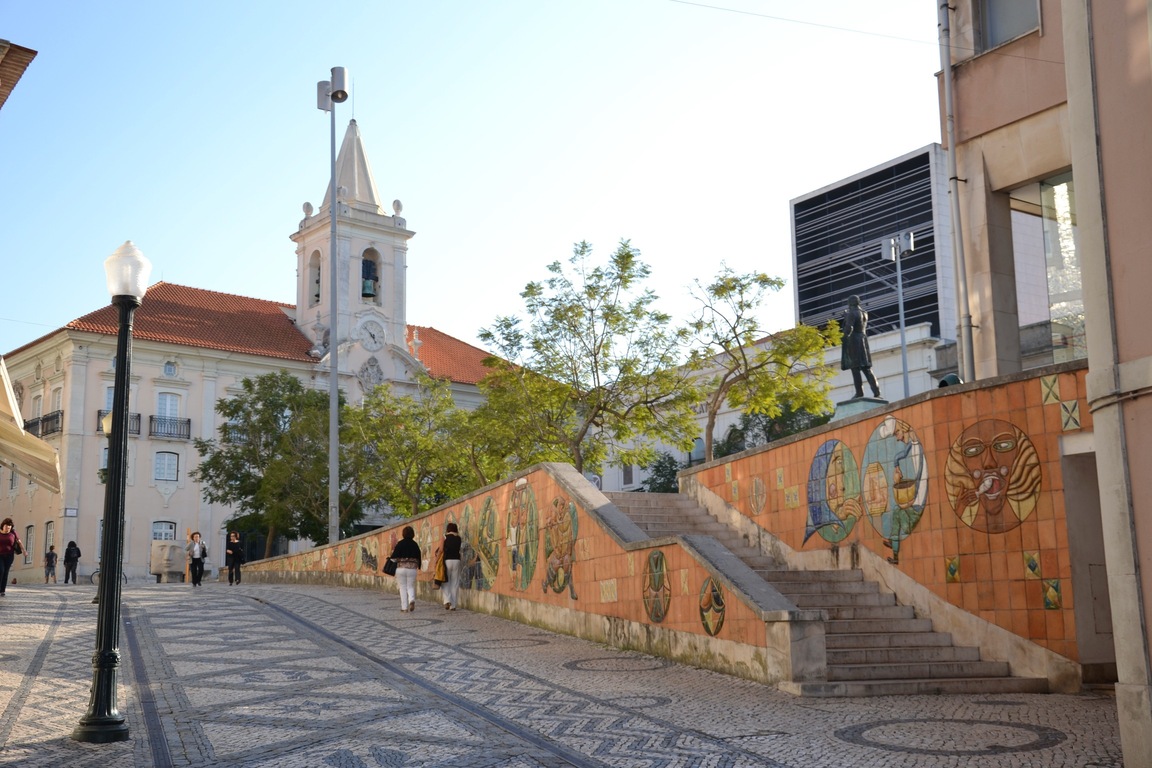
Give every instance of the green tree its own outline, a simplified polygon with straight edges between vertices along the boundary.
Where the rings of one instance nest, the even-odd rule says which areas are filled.
[[[790,402],[781,402],[781,413],[776,418],[763,413],[741,413],[740,425],[731,427],[722,439],[716,439],[714,445],[714,458],[719,458],[763,445],[807,430],[827,423],[831,419],[832,413],[814,414],[794,409]]]
[[[389,504],[398,514],[412,516],[480,487],[471,469],[465,440],[466,414],[455,407],[449,383],[419,373],[414,394],[397,394],[389,384],[381,385],[367,395],[359,408],[349,410],[348,446],[362,457],[369,468],[363,479],[367,494]]]
[[[202,460],[190,477],[202,485],[202,495],[207,502],[234,505],[238,511],[233,520],[244,520],[246,527],[267,529],[266,557],[278,535],[328,542],[327,444],[328,397],[326,392],[306,389],[298,379],[284,370],[241,381],[242,393],[217,401],[215,410],[222,418],[218,438],[193,440]],[[361,516],[362,498],[351,467],[341,458],[340,526],[343,533],[350,533]]]
[[[529,282],[521,294],[527,314],[526,325],[516,316],[498,316],[492,328],[481,330],[480,338],[495,349],[503,359],[492,361],[494,370],[485,383],[489,406],[487,418],[515,426],[519,461],[542,458],[570,461],[578,471],[599,471],[611,451],[619,462],[646,465],[656,456],[650,440],[678,446],[689,445],[696,430],[692,408],[698,391],[690,385],[679,354],[688,331],[671,328],[671,317],[655,308],[656,295],[643,286],[651,271],[628,241],[622,241],[605,265],[592,264],[592,247],[584,241],[575,246],[567,268],[558,261],[547,266],[552,276],[542,282]]]
[[[690,365],[696,372],[706,420],[704,431],[705,462],[714,459],[714,433],[717,414],[726,406],[751,414],[762,414],[776,419],[782,412],[782,402],[802,412],[820,413],[830,410],[828,381],[833,371],[822,365],[824,349],[840,343],[839,327],[833,320],[825,331],[806,325],[767,335],[755,316],[769,291],[780,291],[785,281],[760,273],[738,274],[723,264],[720,273],[706,286],[697,281],[692,294],[701,306],[692,326],[695,342]]]
[[[654,460],[643,468],[648,472],[648,476],[640,483],[646,493],[675,493],[679,492],[678,473],[685,466],[673,456],[665,452],[660,452]]]

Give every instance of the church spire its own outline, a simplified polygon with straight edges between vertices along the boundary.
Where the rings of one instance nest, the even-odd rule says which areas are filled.
[[[338,193],[343,203],[353,207],[375,213],[381,213],[379,196],[363,144],[356,120],[351,119],[337,157],[336,174]],[[330,185],[326,190],[322,209],[329,207],[331,190]]]

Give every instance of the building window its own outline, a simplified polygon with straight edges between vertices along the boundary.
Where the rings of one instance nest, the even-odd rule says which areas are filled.
[[[62,388],[57,388],[52,391],[51,402],[51,411],[57,412],[62,410]]]
[[[17,489],[18,485],[18,476],[17,472],[13,469],[10,474],[10,478],[9,489],[13,491]]]
[[[37,395],[32,398],[32,418],[37,419],[43,416],[42,396]]]
[[[50,521],[46,523],[46,530],[45,551],[55,544],[54,531],[54,521]]]
[[[166,361],[163,366],[163,374],[165,377],[172,378],[177,375],[177,364],[173,361]]]
[[[157,521],[152,524],[152,540],[175,541],[176,535],[176,523],[169,521]]]
[[[688,458],[688,465],[690,466],[704,462],[705,451],[705,447],[703,438],[694,438],[693,447]]]
[[[177,453],[171,452],[158,452],[155,457],[155,465],[154,480],[161,481],[176,482],[178,479],[178,473],[179,457]]]
[[[980,38],[981,50],[989,50],[1039,28],[1040,24],[1039,0],[979,0],[978,6],[979,12]]]
[[[33,563],[33,554],[35,543],[34,533],[35,531],[34,526],[30,525],[25,528],[25,535],[23,540],[24,552],[24,565]]]
[[[630,464],[625,464],[622,468],[622,472],[623,476],[622,481],[623,486],[627,487],[634,483],[634,467]]]
[[[157,408],[157,416],[164,418],[178,418],[180,415],[180,396],[172,393],[161,393],[158,395]]]

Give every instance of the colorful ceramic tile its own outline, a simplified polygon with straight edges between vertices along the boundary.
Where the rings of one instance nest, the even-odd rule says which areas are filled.
[[[642,593],[645,610],[650,620],[656,623],[662,622],[667,613],[671,597],[671,586],[668,578],[666,558],[662,550],[652,550],[648,555],[644,576]]]
[[[1061,409],[1062,429],[1065,431],[1081,428],[1078,400],[1061,402]]]
[[[704,579],[700,594],[700,616],[703,628],[711,636],[716,636],[723,627],[726,609],[724,593],[722,587],[710,577]]]
[[[724,465],[725,475],[725,481],[728,482],[732,481],[732,464],[729,462]]]
[[[960,576],[960,556],[945,557],[946,579],[946,583],[957,583],[961,581]]]
[[[1060,402],[1059,391],[1059,380],[1058,375],[1053,375],[1041,377],[1039,381],[1042,395],[1042,403],[1045,405],[1054,404]]]
[[[1030,438],[1016,424],[1000,419],[986,419],[968,426],[956,439],[949,452],[945,469],[945,486],[953,511],[962,522],[977,531],[1000,534],[1019,526],[1034,510],[1040,494],[1043,478],[1038,453]]]
[[[1044,587],[1044,607],[1048,610],[1062,609],[1060,579],[1043,579]]]
[[[551,587],[552,591],[558,594],[567,590],[571,599],[578,599],[574,586],[573,570],[575,559],[575,545],[578,539],[578,517],[576,505],[569,499],[562,497],[555,497],[551,503],[551,510],[545,523],[542,527],[544,544],[544,563],[546,571],[543,582],[544,589]],[[534,500],[530,512],[535,513]],[[532,566],[536,563],[534,552]]]
[[[1041,570],[1040,557],[1038,552],[1025,552],[1023,555],[1025,575],[1026,579],[1036,580],[1041,578]]]
[[[602,603],[613,603],[618,601],[617,582],[615,579],[609,579],[600,582],[600,597]]]
[[[784,488],[785,477],[783,468],[776,468],[776,487],[778,491]]]
[[[785,504],[786,508],[792,509],[800,507],[800,501],[799,486],[793,486],[785,490]]]

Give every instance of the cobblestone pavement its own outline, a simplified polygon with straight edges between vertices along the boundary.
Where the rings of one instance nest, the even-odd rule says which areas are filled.
[[[130,740],[106,745],[78,744],[69,735],[87,709],[96,616],[92,586],[12,585],[0,605],[0,766],[169,766],[290,767],[459,766],[463,768],[754,766],[811,767],[1122,766],[1115,703],[1106,691],[1068,695],[967,695],[803,700],[758,684],[461,610],[450,612],[422,600],[411,613],[400,613],[397,595],[350,589],[209,583],[196,591],[186,585],[129,585],[123,597],[119,707],[130,727]]]

